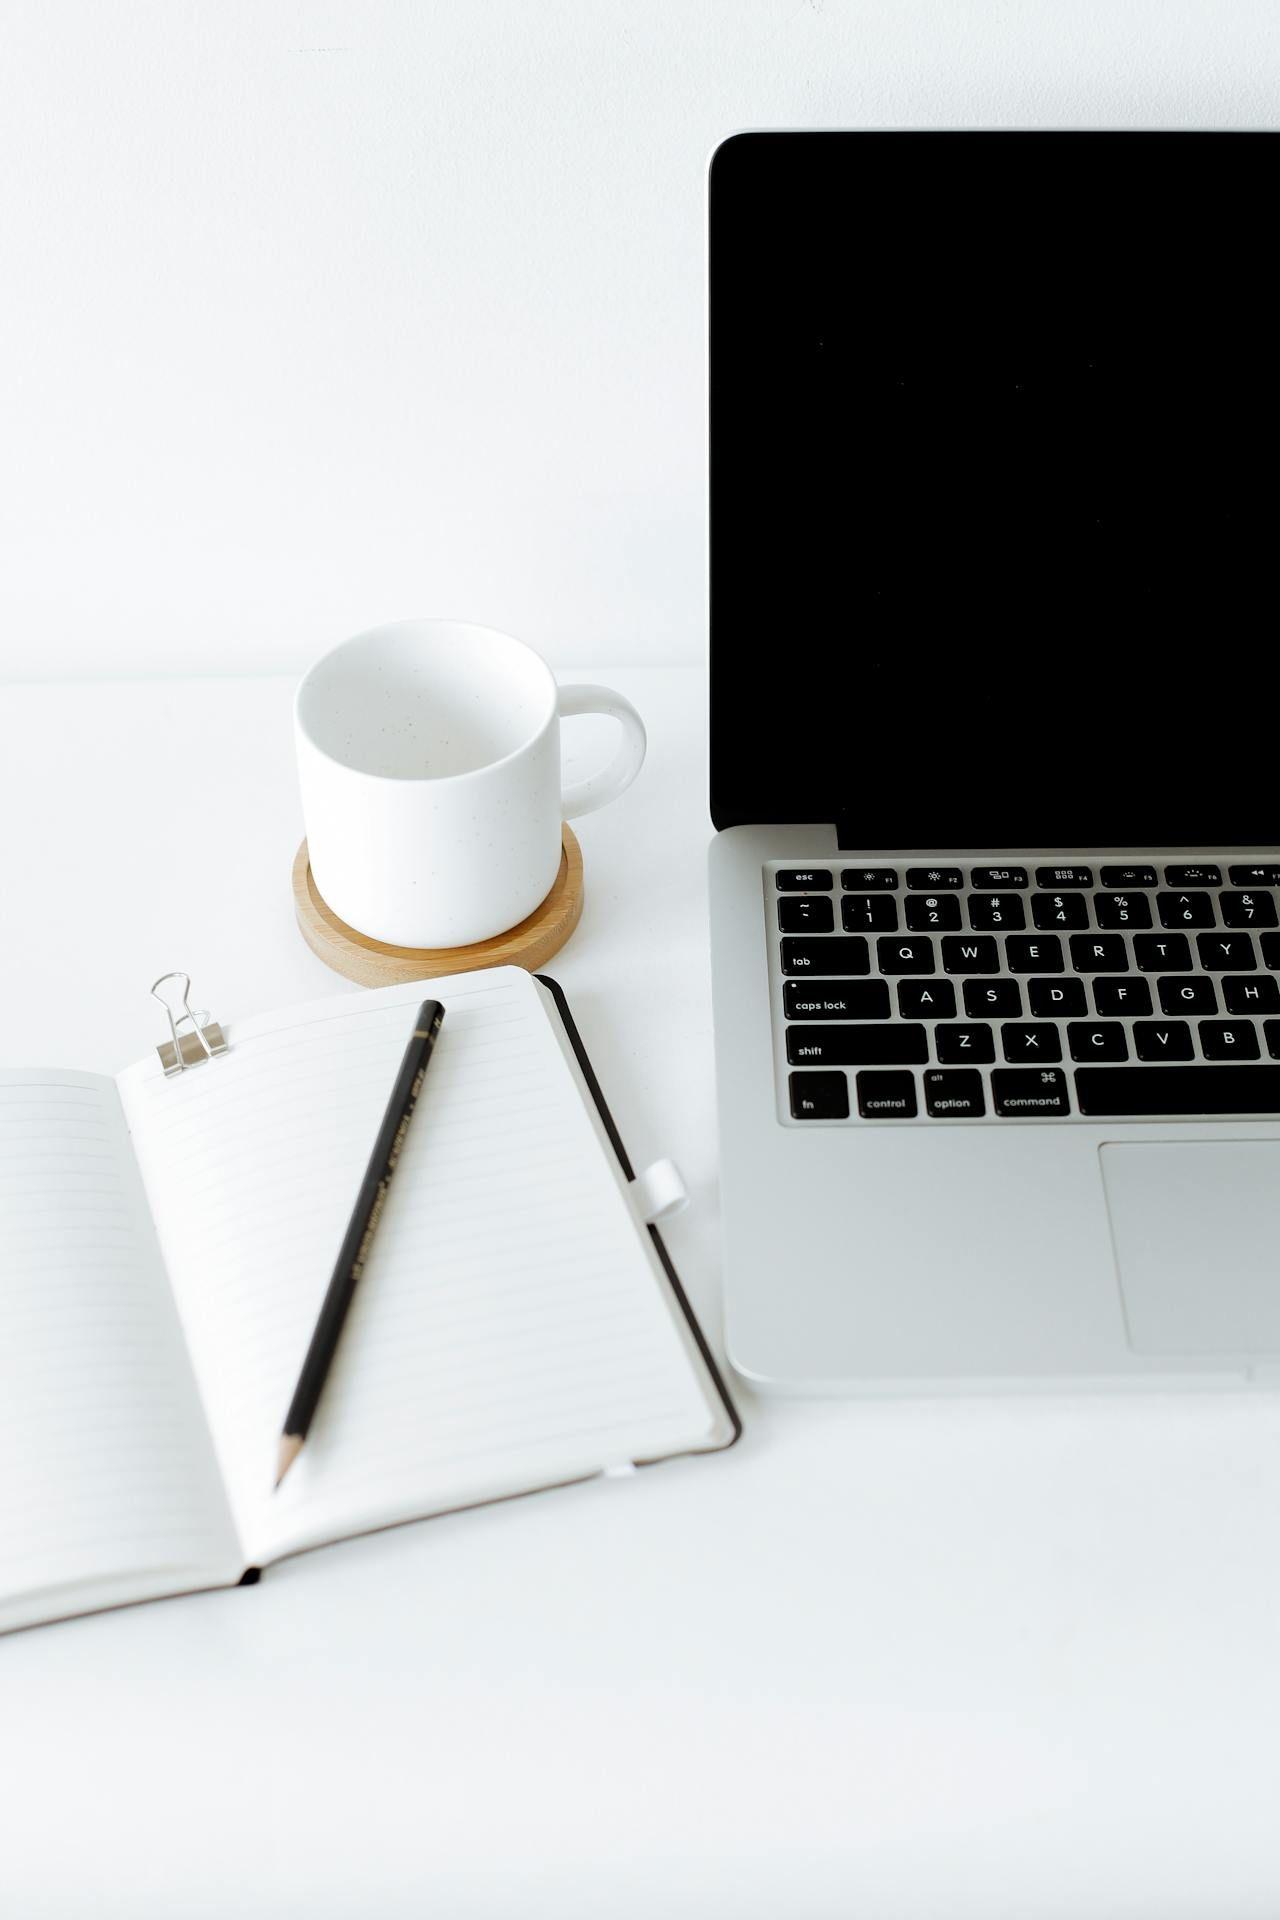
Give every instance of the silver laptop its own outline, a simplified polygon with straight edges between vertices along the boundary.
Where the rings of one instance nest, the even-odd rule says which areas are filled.
[[[1280,179],[1280,137],[1271,133],[741,134],[715,154],[710,189],[712,939],[730,1358],[750,1380],[794,1393],[1280,1381],[1280,622],[1280,380],[1269,242]]]

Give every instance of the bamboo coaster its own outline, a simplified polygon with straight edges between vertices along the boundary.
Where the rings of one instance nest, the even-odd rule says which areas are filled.
[[[376,987],[503,965],[516,965],[535,972],[563,947],[578,924],[583,908],[583,871],[580,845],[570,828],[564,825],[561,867],[550,893],[533,913],[511,930],[479,943],[447,949],[414,949],[377,942],[353,930],[330,910],[313,884],[306,841],[301,844],[292,869],[292,888],[297,919],[302,935],[313,952],[333,970],[362,985]]]

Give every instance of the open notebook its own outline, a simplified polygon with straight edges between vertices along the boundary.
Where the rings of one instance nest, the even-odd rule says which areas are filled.
[[[355,1533],[733,1441],[738,1422],[656,1233],[641,1220],[627,1166],[559,991],[507,968],[323,1000],[228,1027],[227,1054],[167,1080],[154,1053],[114,1079],[62,1071],[0,1072],[0,1630],[141,1599],[239,1582],[249,1568]],[[417,1006],[427,991],[445,1004],[447,1019],[307,1446],[278,1494],[271,1490],[279,1429]]]

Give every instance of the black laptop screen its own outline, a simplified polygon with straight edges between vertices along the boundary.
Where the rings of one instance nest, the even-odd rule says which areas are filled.
[[[1218,134],[740,135],[717,153],[711,179],[712,807],[715,822],[842,819],[854,846],[1271,845],[1280,840],[1276,586],[1280,456],[1280,318],[1272,286],[1280,136]]]

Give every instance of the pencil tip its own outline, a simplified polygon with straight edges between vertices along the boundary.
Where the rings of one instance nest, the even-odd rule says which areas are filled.
[[[274,1488],[278,1489],[301,1450],[303,1445],[303,1439],[297,1435],[283,1434],[280,1440],[277,1461],[277,1471]]]

